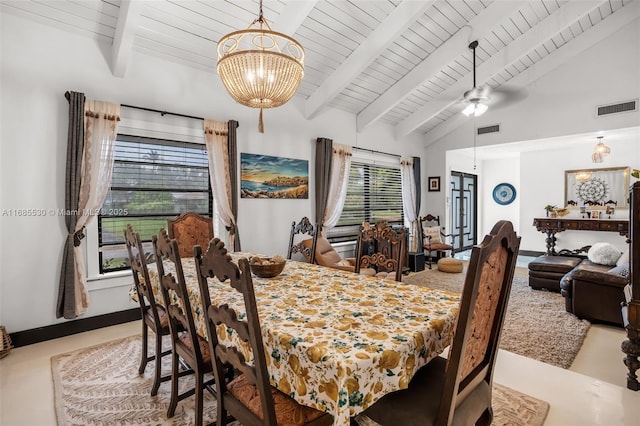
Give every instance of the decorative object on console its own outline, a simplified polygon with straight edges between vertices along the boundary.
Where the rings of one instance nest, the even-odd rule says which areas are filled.
[[[589,217],[592,219],[600,219],[600,211],[596,210],[591,210],[590,213]]]
[[[553,217],[557,216],[556,210],[557,212],[557,206],[548,204],[550,205],[545,206],[544,208],[546,212],[546,216],[549,217],[551,214],[551,217]]]
[[[440,190],[440,178],[439,176],[437,177],[428,177],[428,191],[431,192],[439,192]]]
[[[603,210],[606,205],[612,204],[622,208],[628,207],[627,196],[626,192],[629,185],[629,167],[615,167],[613,168],[570,170],[565,170],[565,202],[564,207],[571,209],[576,209],[582,206],[591,207],[595,207]],[[577,173],[587,173],[591,173],[591,178],[584,180],[577,179]]]
[[[513,185],[506,183],[500,183],[494,187],[492,195],[494,200],[497,204],[503,205],[507,205],[511,203],[515,200],[516,196],[516,191]]]
[[[603,265],[614,266],[618,260],[622,256],[622,252],[612,244],[604,242],[596,243],[592,245],[587,254],[588,259],[592,262]]]
[[[217,70],[226,89],[232,98],[239,103],[254,108],[260,108],[258,129],[260,133],[264,133],[262,109],[280,106],[288,102],[298,89],[304,75],[304,49],[296,40],[284,34],[273,31],[263,15],[262,0],[260,0],[259,15],[246,29],[232,32],[221,38],[217,46]]]
[[[602,142],[603,136],[597,136],[598,142],[592,154],[592,159],[593,163],[602,163],[605,156],[607,156],[611,151],[610,147],[607,146]]]

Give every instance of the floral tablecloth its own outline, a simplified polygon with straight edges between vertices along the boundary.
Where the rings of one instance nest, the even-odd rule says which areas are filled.
[[[459,306],[459,294],[370,277],[296,261],[287,261],[284,271],[277,277],[268,279],[253,277],[266,356],[272,384],[301,403],[331,413],[336,425],[349,425],[349,418],[356,415],[387,393],[405,388],[416,370],[443,351],[450,344]],[[201,335],[207,336],[193,258],[184,258],[182,262],[196,323]],[[213,303],[227,303],[239,313],[245,313],[242,296],[226,284],[210,278],[210,292]],[[218,328],[219,337],[224,340],[234,338],[223,328]],[[150,268],[150,276],[157,290],[158,277],[154,268]],[[233,253],[234,260],[242,256],[249,257],[250,253]]]

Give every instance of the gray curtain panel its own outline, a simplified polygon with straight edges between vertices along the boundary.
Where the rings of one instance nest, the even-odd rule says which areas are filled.
[[[84,114],[85,94],[77,92],[67,92],[65,95],[69,102],[69,114],[67,155],[66,162],[65,191],[65,211],[78,211],[79,194],[81,183],[81,172],[84,143]],[[74,246],[79,246],[83,236],[82,232],[74,233],[77,219],[75,214],[66,214],[65,219],[68,235],[63,249],[61,271],[59,283],[58,297],[56,313],[57,318],[71,319],[76,318],[74,276],[75,278]]]
[[[332,139],[319,137],[316,141],[315,172],[315,213],[316,223],[321,227],[324,222],[324,216],[326,209],[329,190],[331,172],[332,154]]]
[[[240,124],[234,120],[228,120],[228,143],[229,167],[231,190],[231,208],[235,223],[236,223],[236,227],[234,235],[234,247],[235,251],[241,251],[240,238],[237,224],[238,218],[238,187],[237,152],[237,128]]]
[[[415,183],[416,193],[416,215],[418,222],[420,218],[421,196],[421,161],[420,157],[413,157],[413,170]],[[419,241],[422,241],[422,228],[419,223],[418,228],[418,234]],[[418,248],[422,247],[422,243],[419,243]]]

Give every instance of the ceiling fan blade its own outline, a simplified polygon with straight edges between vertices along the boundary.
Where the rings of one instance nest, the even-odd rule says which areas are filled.
[[[509,106],[517,103],[525,99],[529,96],[529,91],[525,88],[506,85],[502,85],[492,89],[491,94],[492,92],[490,106],[493,108],[500,108]]]

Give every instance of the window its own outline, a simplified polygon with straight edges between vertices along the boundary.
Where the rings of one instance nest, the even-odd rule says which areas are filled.
[[[351,165],[347,193],[344,207],[337,226],[327,231],[330,241],[334,242],[352,240],[356,239],[360,225],[365,221],[373,223],[383,219],[392,225],[403,225],[404,221],[402,199],[402,193],[400,165],[383,165],[353,158]]]
[[[207,151],[205,145],[192,143],[123,135],[118,135],[114,151],[114,162],[111,187],[107,194],[98,218],[99,273],[128,269],[128,257],[124,243],[123,230],[129,223],[139,233],[146,246],[150,248],[151,236],[157,233],[161,227],[166,227],[166,220],[186,211],[193,211],[212,218],[213,203],[209,177]]]

